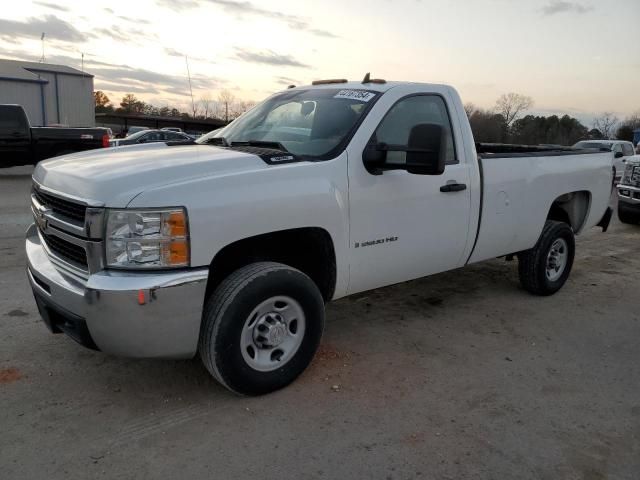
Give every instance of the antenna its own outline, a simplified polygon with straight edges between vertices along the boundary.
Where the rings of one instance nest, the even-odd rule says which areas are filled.
[[[84,75],[84,54],[85,56],[84,52],[81,52],[81,70]]]
[[[362,84],[370,83],[370,73],[366,73],[366,74],[362,82]]]
[[[42,55],[40,61],[40,63],[44,63],[45,61],[45,32],[42,32],[41,37],[42,51]]]
[[[185,58],[186,64],[188,77],[190,92],[192,107],[192,111],[194,119],[195,117],[195,106],[193,96],[191,80],[190,74],[188,60],[188,58],[185,54]]]

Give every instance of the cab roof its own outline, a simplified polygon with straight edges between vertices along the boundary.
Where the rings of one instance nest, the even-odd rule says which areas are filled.
[[[296,89],[341,89],[366,90],[379,92],[383,93],[397,86],[416,85],[422,85],[426,87],[439,86],[445,86],[440,84],[433,84],[416,82],[396,81],[386,81],[382,83],[371,82],[367,83],[363,83],[360,81],[349,81],[345,82],[335,81],[313,85],[306,85],[291,87],[289,88]]]

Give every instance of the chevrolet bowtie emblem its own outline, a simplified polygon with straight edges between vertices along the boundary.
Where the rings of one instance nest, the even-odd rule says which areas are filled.
[[[39,208],[35,213],[35,219],[36,223],[40,229],[42,231],[46,231],[48,225],[48,221],[46,215],[51,210],[44,208]]]

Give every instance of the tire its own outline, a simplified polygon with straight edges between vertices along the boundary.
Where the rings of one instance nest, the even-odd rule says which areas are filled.
[[[623,203],[619,202],[618,207],[618,217],[621,222],[627,224],[633,224],[635,225],[640,224],[640,209],[634,210],[625,207]]]
[[[554,294],[564,285],[570,274],[575,254],[575,240],[573,231],[567,223],[547,220],[537,244],[530,250],[518,254],[518,267],[520,281],[524,289],[535,295],[546,296]],[[561,262],[563,267],[558,269]],[[551,252],[553,248],[555,253]]]
[[[245,395],[261,395],[283,388],[295,380],[309,365],[319,345],[324,327],[324,301],[316,284],[304,273],[282,264],[270,262],[260,262],[248,265],[229,275],[215,290],[205,304],[199,343],[199,354],[206,368],[218,382],[235,393]]]

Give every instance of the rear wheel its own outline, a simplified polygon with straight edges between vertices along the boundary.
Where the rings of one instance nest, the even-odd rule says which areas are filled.
[[[567,223],[548,220],[545,224],[543,231],[536,245],[530,250],[518,254],[519,268],[519,275],[522,286],[528,291],[536,295],[551,295],[555,293],[563,286],[570,274],[575,254],[575,241],[573,231]]]
[[[259,262],[244,267],[234,272],[221,283],[206,303],[199,345],[199,352],[204,364],[209,371],[222,385],[239,394],[260,395],[282,388],[294,381],[309,365],[318,347],[324,326],[324,303],[318,287],[306,274],[285,265],[269,262]]]
[[[618,202],[618,216],[621,222],[627,224],[640,224],[640,208],[636,209],[630,209],[622,202]]]

